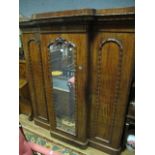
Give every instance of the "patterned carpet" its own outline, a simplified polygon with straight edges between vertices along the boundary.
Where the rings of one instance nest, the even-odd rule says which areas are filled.
[[[59,152],[64,155],[87,155],[80,152],[76,152],[78,151],[68,148],[67,148],[60,144],[54,143],[56,142],[49,141],[42,137],[41,137],[38,135],[29,131],[30,130],[23,129],[23,130],[28,141],[30,141],[43,146],[52,150],[55,151]]]

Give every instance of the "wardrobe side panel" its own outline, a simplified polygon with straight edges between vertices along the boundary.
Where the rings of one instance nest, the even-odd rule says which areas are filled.
[[[48,123],[48,116],[46,99],[44,85],[43,69],[42,65],[40,41],[36,39],[34,34],[23,34],[22,37],[24,50],[25,52],[28,71],[27,69],[28,76],[27,74],[29,80],[30,86],[30,91],[32,98],[33,107],[34,117],[35,121],[38,121],[40,125],[40,123]]]

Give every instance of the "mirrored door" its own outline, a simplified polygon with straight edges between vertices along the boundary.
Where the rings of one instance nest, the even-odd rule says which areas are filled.
[[[56,122],[56,128],[72,135],[75,135],[75,125],[76,127],[75,118],[75,110],[76,106],[75,99],[75,81],[76,83],[75,74],[75,59],[74,61],[75,53],[75,45],[69,41],[59,37],[60,38],[57,38],[52,42],[48,46],[50,58],[49,62],[51,79],[52,95],[53,103],[54,103]]]

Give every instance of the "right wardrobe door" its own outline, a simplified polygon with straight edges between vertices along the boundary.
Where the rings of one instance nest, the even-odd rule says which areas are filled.
[[[104,150],[108,150],[108,152],[116,152],[120,150],[120,145],[123,129],[126,108],[131,78],[134,61],[134,33],[121,33],[103,32],[94,35],[93,45],[91,55],[91,73],[90,77],[91,82],[90,91],[90,107],[89,111],[90,115],[89,120],[90,129],[89,132],[90,144]]]

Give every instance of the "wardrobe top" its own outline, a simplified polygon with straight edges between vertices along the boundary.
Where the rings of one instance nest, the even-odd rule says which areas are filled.
[[[76,21],[76,19],[84,19],[88,21],[92,20],[95,17],[105,17],[122,16],[130,16],[135,14],[135,8],[133,7],[129,7],[125,8],[121,8],[105,9],[100,9],[98,10],[89,8],[76,10],[70,10],[54,12],[49,12],[33,14],[30,19],[26,18],[20,18],[20,25],[22,25],[22,23],[29,22],[34,22],[42,21],[53,20],[53,22],[61,22],[65,19],[71,19],[72,21]]]

